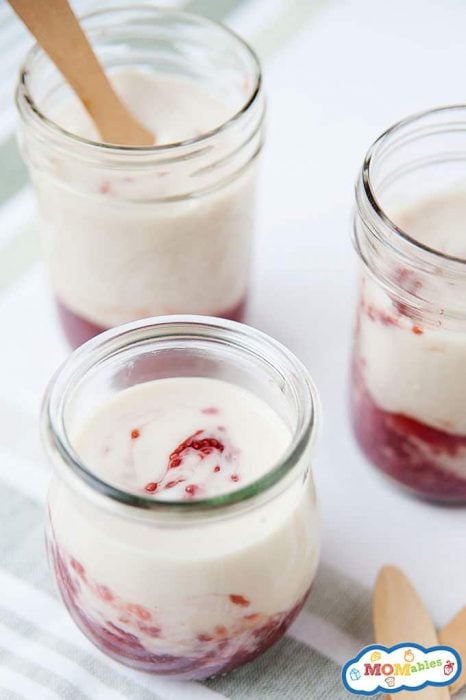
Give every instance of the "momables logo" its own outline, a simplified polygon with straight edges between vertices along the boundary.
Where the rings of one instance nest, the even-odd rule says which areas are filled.
[[[394,693],[404,690],[416,691],[428,686],[447,686],[451,684],[459,677],[462,667],[460,656],[452,647],[438,646],[427,648],[414,643],[403,643],[390,648],[379,645],[372,645],[365,648],[356,657],[345,664],[342,673],[343,684],[347,690],[355,694],[372,695],[379,692]]]

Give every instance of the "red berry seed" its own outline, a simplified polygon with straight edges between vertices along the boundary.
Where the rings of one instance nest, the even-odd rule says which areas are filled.
[[[157,483],[155,482],[150,482],[145,486],[145,490],[149,492],[155,492],[157,488]]]
[[[141,620],[146,621],[151,619],[151,613],[147,609],[142,606],[137,604],[130,603],[125,607],[129,613],[133,614]]]
[[[97,588],[97,592],[99,596],[102,600],[109,601],[113,600],[113,594],[107,586],[98,583]]]
[[[238,605],[244,607],[246,607],[250,605],[250,601],[245,598],[244,596],[236,594],[230,594],[229,596],[230,600],[233,604]]]
[[[140,437],[140,430],[138,429],[133,429],[131,432],[131,439],[136,439]]]
[[[85,572],[84,566],[79,562],[76,559],[72,558],[71,561],[71,565],[72,567],[78,575],[83,576],[84,576]]]

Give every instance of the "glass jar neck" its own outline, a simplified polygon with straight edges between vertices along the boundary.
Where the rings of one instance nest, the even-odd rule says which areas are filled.
[[[101,62],[109,75],[120,70],[132,70],[159,77],[182,79],[198,86],[228,109],[229,119],[214,128],[187,140],[147,147],[120,147],[89,140],[67,131],[48,116],[52,106],[65,104],[72,96],[70,88],[42,50],[37,45],[30,51],[20,75],[16,98],[21,124],[20,138],[27,160],[43,167],[51,160],[50,170],[57,166],[57,159],[72,159],[75,171],[81,168],[83,179],[89,169],[130,179],[149,172],[156,182],[158,175],[163,183],[162,194],[142,197],[152,201],[183,198],[199,195],[226,183],[240,174],[256,157],[261,149],[263,138],[264,103],[259,62],[250,47],[227,28],[196,15],[148,6],[118,7],[93,13],[83,18],[82,23]]]
[[[461,105],[428,111],[403,120],[385,132],[369,149],[356,185],[356,208],[354,220],[354,240],[357,251],[368,273],[399,303],[407,305],[413,314],[431,318],[434,323],[466,320],[466,260],[444,254],[411,237],[409,233],[397,224],[397,212],[462,187],[466,194],[466,107]]]
[[[65,480],[73,490],[79,489],[102,507],[112,510],[123,507],[141,518],[158,517],[172,521],[201,520],[223,517],[239,510],[249,510],[280,495],[309,469],[309,459],[317,429],[317,396],[306,370],[296,358],[277,342],[256,330],[238,323],[205,317],[185,316],[171,316],[131,323],[98,336],[75,351],[60,369],[48,388],[43,407],[43,427],[45,443],[59,477]],[[70,429],[78,404],[84,405],[105,394],[105,387],[120,383],[122,388],[163,376],[209,376],[217,376],[220,369],[225,380],[240,384],[248,383],[253,393],[262,392],[262,397],[283,416],[286,412],[292,435],[290,445],[282,458],[261,477],[237,490],[209,498],[185,501],[157,501],[152,497],[125,491],[103,480],[77,454],[69,437]],[[175,360],[166,364],[171,352]],[[160,352],[160,366],[156,361]]]

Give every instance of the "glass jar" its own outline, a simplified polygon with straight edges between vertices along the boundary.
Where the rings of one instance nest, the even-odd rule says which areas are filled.
[[[466,212],[466,106],[454,106],[433,110],[408,118],[386,131],[369,150],[357,183],[354,233],[356,248],[362,263],[362,282],[357,317],[352,374],[352,417],[355,436],[365,455],[378,469],[415,494],[439,501],[466,502],[466,246],[462,242]]]
[[[107,332],[75,350],[51,382],[44,403],[43,418],[45,447],[55,470],[49,491],[47,535],[50,565],[64,603],[76,623],[93,643],[113,658],[141,670],[183,678],[198,679],[225,672],[254,659],[283,635],[304,604],[316,571],[319,549],[319,526],[310,464],[317,419],[316,393],[305,369],[288,350],[262,333],[234,322],[189,316],[175,316],[136,322]],[[291,442],[283,458],[259,479],[230,493],[200,500],[164,501],[122,490],[99,478],[74,450],[69,436],[101,404],[125,388],[155,379],[180,376],[215,377],[247,388],[273,408],[291,429]]]
[[[84,17],[82,24],[109,76],[130,69],[158,79],[177,80],[201,90],[227,108],[231,119],[187,141],[144,147],[120,147],[88,140],[64,130],[52,118],[73,96],[68,86],[42,50],[36,46],[28,53],[17,90],[17,105],[20,117],[20,145],[31,175],[37,199],[42,245],[62,324],[73,347],[106,328],[149,316],[178,313],[209,314],[240,320],[245,307],[254,224],[256,162],[263,143],[264,102],[259,62],[250,48],[230,30],[210,20],[186,13],[147,5],[106,9]],[[178,116],[165,113],[163,119],[169,121]]]

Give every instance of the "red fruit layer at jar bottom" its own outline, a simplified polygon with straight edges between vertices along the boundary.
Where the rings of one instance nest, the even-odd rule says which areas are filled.
[[[376,405],[366,389],[361,373],[357,367],[353,375],[352,398],[352,422],[356,439],[365,456],[378,468],[386,474],[419,495],[432,500],[457,503],[466,501],[466,480],[456,476],[442,466],[442,458],[454,459],[457,454],[466,467],[466,436],[456,436],[428,426],[412,418],[382,410]],[[464,451],[462,458],[459,451]]]
[[[102,623],[91,618],[78,604],[76,585],[71,578],[64,561],[55,546],[51,544],[49,551],[59,590],[67,609],[79,628],[100,650],[121,663],[140,670],[159,675],[169,676],[174,679],[200,680],[228,672],[251,661],[264,652],[281,638],[302,609],[310,589],[288,612],[272,615],[262,624],[254,630],[255,645],[253,649],[241,647],[241,641],[232,637],[226,637],[220,640],[203,655],[193,657],[154,653],[144,647],[138,637],[111,623]],[[227,648],[231,643],[232,648],[230,655]]]
[[[57,299],[56,304],[60,321],[65,335],[70,345],[75,348],[107,329],[103,327],[96,325],[71,311],[69,308]],[[233,308],[228,309],[220,313],[214,313],[206,314],[236,321],[242,321],[244,317],[246,305],[246,296]]]

